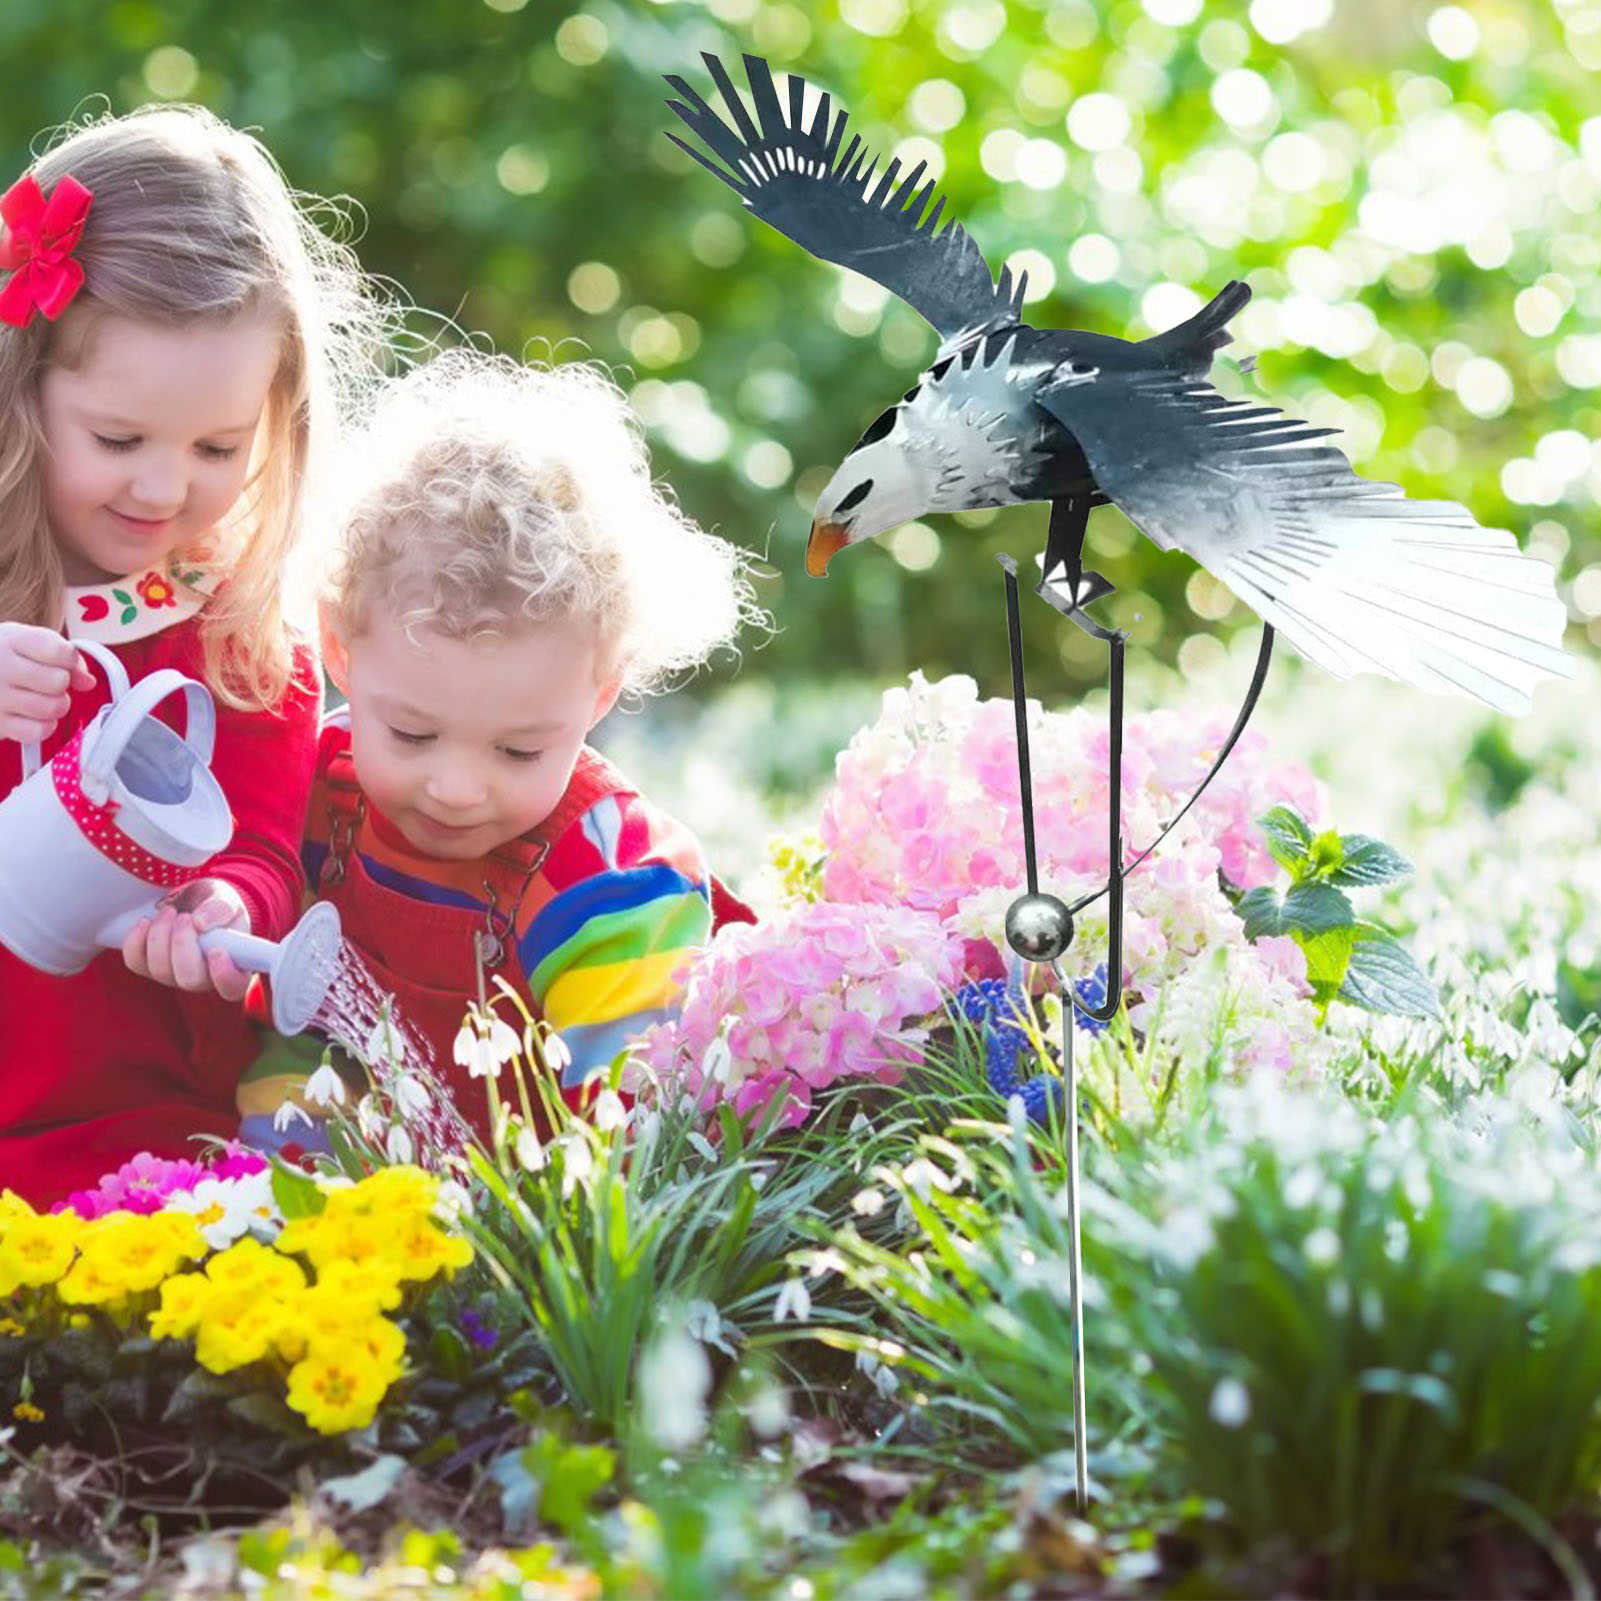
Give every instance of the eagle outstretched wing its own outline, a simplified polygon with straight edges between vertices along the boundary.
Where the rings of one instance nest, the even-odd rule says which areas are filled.
[[[1327,433],[1270,408],[1227,399],[1202,380],[1170,373],[1078,375],[1060,387],[1045,385],[1035,399],[1078,438],[1099,487],[1156,545],[1185,550],[1313,662],[1338,677],[1373,670],[1429,691],[1466,694],[1504,713],[1526,712],[1534,685],[1545,676],[1571,677],[1575,664],[1560,646],[1566,617],[1549,564],[1521,553],[1511,532],[1483,528],[1456,502],[1407,500],[1397,485],[1360,478],[1337,448],[1312,442]]]
[[[900,161],[892,160],[874,187],[876,165],[855,134],[840,152],[848,118],[843,109],[834,116],[830,94],[822,93],[809,126],[803,117],[804,80],[788,75],[787,111],[781,104],[766,60],[749,54],[743,57],[758,121],[753,122],[719,58],[702,55],[734,123],[732,130],[682,77],[667,74],[666,81],[683,99],[668,104],[723,166],[672,133],[667,136],[740,195],[747,209],[819,258],[863,274],[909,304],[945,338],[1020,320],[1026,273],[1015,279],[1004,266],[997,286],[977,245],[957,222],[938,226],[945,199],[934,200],[934,180],[917,187],[927,163],[920,163],[902,180]]]

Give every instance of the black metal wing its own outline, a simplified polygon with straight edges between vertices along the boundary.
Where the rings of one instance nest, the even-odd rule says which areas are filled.
[[[1504,712],[1525,712],[1534,683],[1544,676],[1571,676],[1575,665],[1560,647],[1566,616],[1549,564],[1520,552],[1511,532],[1484,529],[1457,503],[1408,501],[1397,485],[1360,478],[1337,448],[1309,442],[1328,434],[1273,409],[1227,399],[1202,380],[1172,373],[1086,373],[1082,367],[1055,386],[1048,380],[1035,398],[1081,442],[1097,484],[1156,545],[1185,550],[1315,663],[1339,677],[1372,670],[1434,692],[1464,693]]]
[[[709,53],[702,56],[735,124],[732,130],[681,76],[667,74],[666,81],[684,100],[667,103],[726,168],[672,133],[667,136],[735,191],[754,214],[821,259],[862,273],[909,304],[947,340],[959,333],[1020,321],[1026,273],[1015,279],[1004,266],[997,286],[977,245],[957,222],[938,227],[944,196],[927,209],[936,187],[933,180],[917,188],[927,163],[920,163],[900,182],[901,162],[893,159],[874,187],[876,166],[854,133],[842,154],[840,148],[848,118],[843,110],[833,117],[831,96],[822,93],[809,126],[803,120],[804,79],[788,75],[787,113],[781,104],[766,60],[750,55],[743,56],[758,122],[753,122],[720,60]]]

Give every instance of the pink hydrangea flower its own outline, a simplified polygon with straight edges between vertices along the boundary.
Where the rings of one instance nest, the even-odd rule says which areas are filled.
[[[918,1025],[940,1006],[942,990],[960,982],[963,944],[928,911],[889,906],[821,902],[795,904],[758,925],[734,924],[720,930],[691,972],[677,1020],[656,1025],[644,1035],[636,1056],[667,1084],[695,1096],[704,1108],[727,1100],[743,1113],[765,1108],[778,1093],[787,1097],[782,1122],[796,1127],[810,1110],[813,1092],[844,1078],[865,1077],[893,1083],[918,1056],[927,1031]]]

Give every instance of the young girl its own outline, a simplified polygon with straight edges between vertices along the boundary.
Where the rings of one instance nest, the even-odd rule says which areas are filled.
[[[346,934],[431,1048],[435,1068],[482,1133],[486,1098],[472,1050],[458,1041],[468,1003],[499,976],[560,1034],[571,1058],[561,1078],[570,1102],[627,1042],[677,1004],[680,970],[717,921],[752,917],[712,876],[697,840],[585,742],[621,695],[651,692],[698,664],[759,611],[737,548],[691,524],[653,485],[643,444],[621,393],[599,369],[576,363],[545,370],[457,350],[396,381],[349,460],[356,471],[323,617],[324,660],[349,702],[324,730],[308,823],[306,863],[315,891],[338,906]],[[275,1111],[308,1070],[306,1039],[269,1048],[240,1090],[245,1137],[272,1144]],[[298,1144],[311,1132],[295,1121],[282,1132]]]
[[[0,1182],[36,1204],[54,1201],[136,1153],[192,1154],[191,1134],[232,1134],[234,1084],[253,1042],[237,1003],[248,980],[223,955],[199,952],[199,932],[227,925],[278,938],[294,921],[303,887],[297,851],[315,750],[320,683],[312,650],[288,617],[281,585],[300,523],[305,481],[334,435],[348,383],[371,371],[382,320],[351,255],[313,228],[262,145],[195,107],[144,110],[76,129],[41,156],[0,202],[0,541],[0,798],[23,778],[21,745],[40,742],[46,763],[107,701],[107,685],[71,641],[92,638],[112,647],[134,681],[165,666],[206,682],[218,703],[213,769],[235,816],[232,843],[111,951],[71,978],[44,976],[0,947]]]

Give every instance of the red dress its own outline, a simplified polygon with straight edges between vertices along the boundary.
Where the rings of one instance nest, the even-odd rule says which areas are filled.
[[[167,1157],[199,1154],[192,1133],[230,1137],[236,1132],[235,1083],[258,1046],[241,1008],[214,995],[190,995],[130,973],[119,952],[105,952],[79,974],[63,978],[36,972],[0,945],[0,1184],[40,1207],[87,1186],[143,1149]],[[277,939],[294,923],[304,889],[298,849],[315,759],[321,685],[308,654],[300,655],[296,684],[277,713],[241,713],[218,702],[216,745],[211,767],[235,815],[234,840],[204,871],[233,885],[249,910],[253,931]],[[161,631],[113,646],[133,681],[165,666],[203,680],[198,618],[190,616]],[[71,708],[43,749],[46,762],[107,701],[102,674],[93,689],[73,694]],[[0,799],[21,779],[20,747],[0,739]],[[182,705],[168,702],[157,713],[181,728]]]

